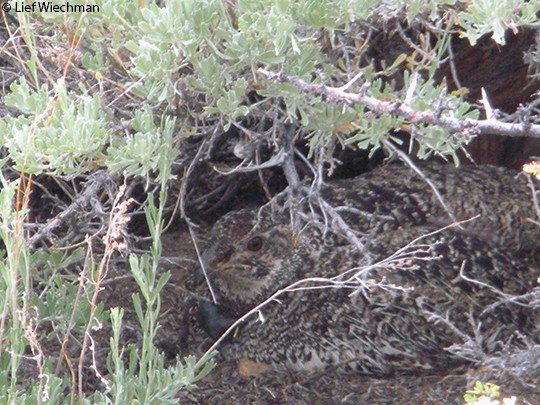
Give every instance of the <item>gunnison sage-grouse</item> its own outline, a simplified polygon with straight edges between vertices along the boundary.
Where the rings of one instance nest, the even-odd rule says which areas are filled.
[[[540,244],[540,226],[531,221],[536,215],[532,187],[539,184],[526,176],[507,169],[488,166],[451,167],[428,164],[419,167],[440,193],[438,198],[425,179],[407,167],[389,164],[357,178],[328,182],[317,192],[301,186],[296,205],[298,232],[292,232],[287,189],[260,208],[228,213],[213,226],[207,248],[202,257],[207,276],[216,296],[218,305],[205,302],[200,306],[199,321],[213,338],[217,338],[237,319],[264,301],[268,302],[241,323],[232,341],[220,347],[226,355],[299,370],[313,370],[334,366],[373,376],[385,376],[395,373],[444,370],[464,363],[464,357],[454,349],[475,343],[472,352],[495,353],[511,342],[530,346],[540,342],[539,310],[514,297],[536,291],[540,274],[531,258]],[[442,229],[446,225],[476,217],[467,222]],[[268,300],[273,294],[288,287],[288,291]]]

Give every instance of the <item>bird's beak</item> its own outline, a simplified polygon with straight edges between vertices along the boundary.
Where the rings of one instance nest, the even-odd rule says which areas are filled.
[[[238,318],[230,311],[224,307],[205,301],[201,305],[197,316],[199,324],[206,333],[214,340],[219,339]],[[228,339],[235,335],[236,330],[229,335]]]

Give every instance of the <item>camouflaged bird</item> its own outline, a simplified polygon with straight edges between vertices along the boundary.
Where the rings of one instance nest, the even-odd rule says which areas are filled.
[[[519,331],[525,341],[538,342],[540,320],[537,311],[501,298],[528,293],[536,286],[539,271],[515,252],[534,252],[538,246],[540,228],[527,220],[535,213],[528,179],[523,176],[515,178],[512,171],[491,167],[456,167],[422,166],[423,172],[435,185],[456,220],[481,215],[458,230],[454,228],[429,234],[452,220],[427,183],[408,168],[389,165],[358,178],[333,182],[323,186],[318,197],[305,196],[297,209],[304,213],[301,232],[292,233],[285,191],[258,210],[244,210],[228,214],[215,224],[203,261],[220,307],[204,304],[200,317],[206,325],[219,325],[217,330],[208,331],[215,337],[220,334],[231,322],[282,289],[302,279],[317,278],[299,286],[307,288],[282,294],[261,309],[263,323],[255,316],[243,324],[232,343],[222,347],[227,354],[277,366],[308,370],[340,365],[367,375],[383,376],[398,372],[447,369],[464,361],[446,348],[475,336],[484,352],[496,352]],[[352,246],[346,235],[328,231],[321,224],[325,214],[319,207],[322,199],[336,208],[347,224],[367,244],[361,249]],[[401,248],[422,235],[428,235],[394,255]]]

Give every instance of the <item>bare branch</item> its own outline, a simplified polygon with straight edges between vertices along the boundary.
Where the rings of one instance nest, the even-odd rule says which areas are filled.
[[[413,124],[426,124],[437,125],[446,129],[452,133],[462,132],[467,133],[490,134],[513,137],[525,137],[540,138],[540,125],[528,123],[509,123],[501,122],[495,119],[479,120],[466,118],[462,120],[430,111],[419,111],[415,110],[400,100],[384,101],[367,95],[363,92],[357,93],[348,93],[339,88],[330,87],[322,84],[310,84],[295,76],[286,76],[259,68],[256,72],[269,80],[279,82],[286,82],[294,85],[304,92],[323,95],[331,102],[362,105],[378,115],[393,115],[403,117]]]
[[[229,175],[235,173],[247,173],[284,165],[286,152],[282,149],[281,149],[268,160],[262,163],[258,164],[254,164],[250,163],[246,166],[243,165],[252,160],[248,159],[245,159],[237,166],[232,169],[225,171],[221,168],[216,165],[212,166],[214,170],[220,174],[225,175]]]
[[[90,176],[86,184],[86,188],[78,198],[66,209],[52,219],[35,233],[28,241],[28,245],[30,249],[34,249],[42,239],[50,237],[52,232],[57,228],[65,224],[68,219],[73,217],[90,204],[92,204],[97,197],[98,193],[102,190],[106,184],[112,182],[110,175],[106,170],[99,170]]]

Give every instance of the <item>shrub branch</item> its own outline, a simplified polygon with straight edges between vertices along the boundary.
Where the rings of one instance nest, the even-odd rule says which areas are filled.
[[[346,91],[347,85],[338,88],[327,86],[323,84],[310,84],[295,76],[286,76],[281,73],[276,73],[260,68],[256,72],[270,81],[291,83],[306,93],[323,95],[330,102],[342,103],[350,105],[361,105],[378,115],[391,115],[403,117],[413,124],[427,124],[440,126],[452,133],[492,134],[511,137],[525,137],[540,138],[540,126],[529,122],[517,123],[508,123],[499,121],[494,118],[480,120],[467,118],[462,120],[439,114],[433,111],[416,111],[406,103],[400,100],[385,101],[366,95],[369,84],[364,84],[358,93],[350,93]]]

